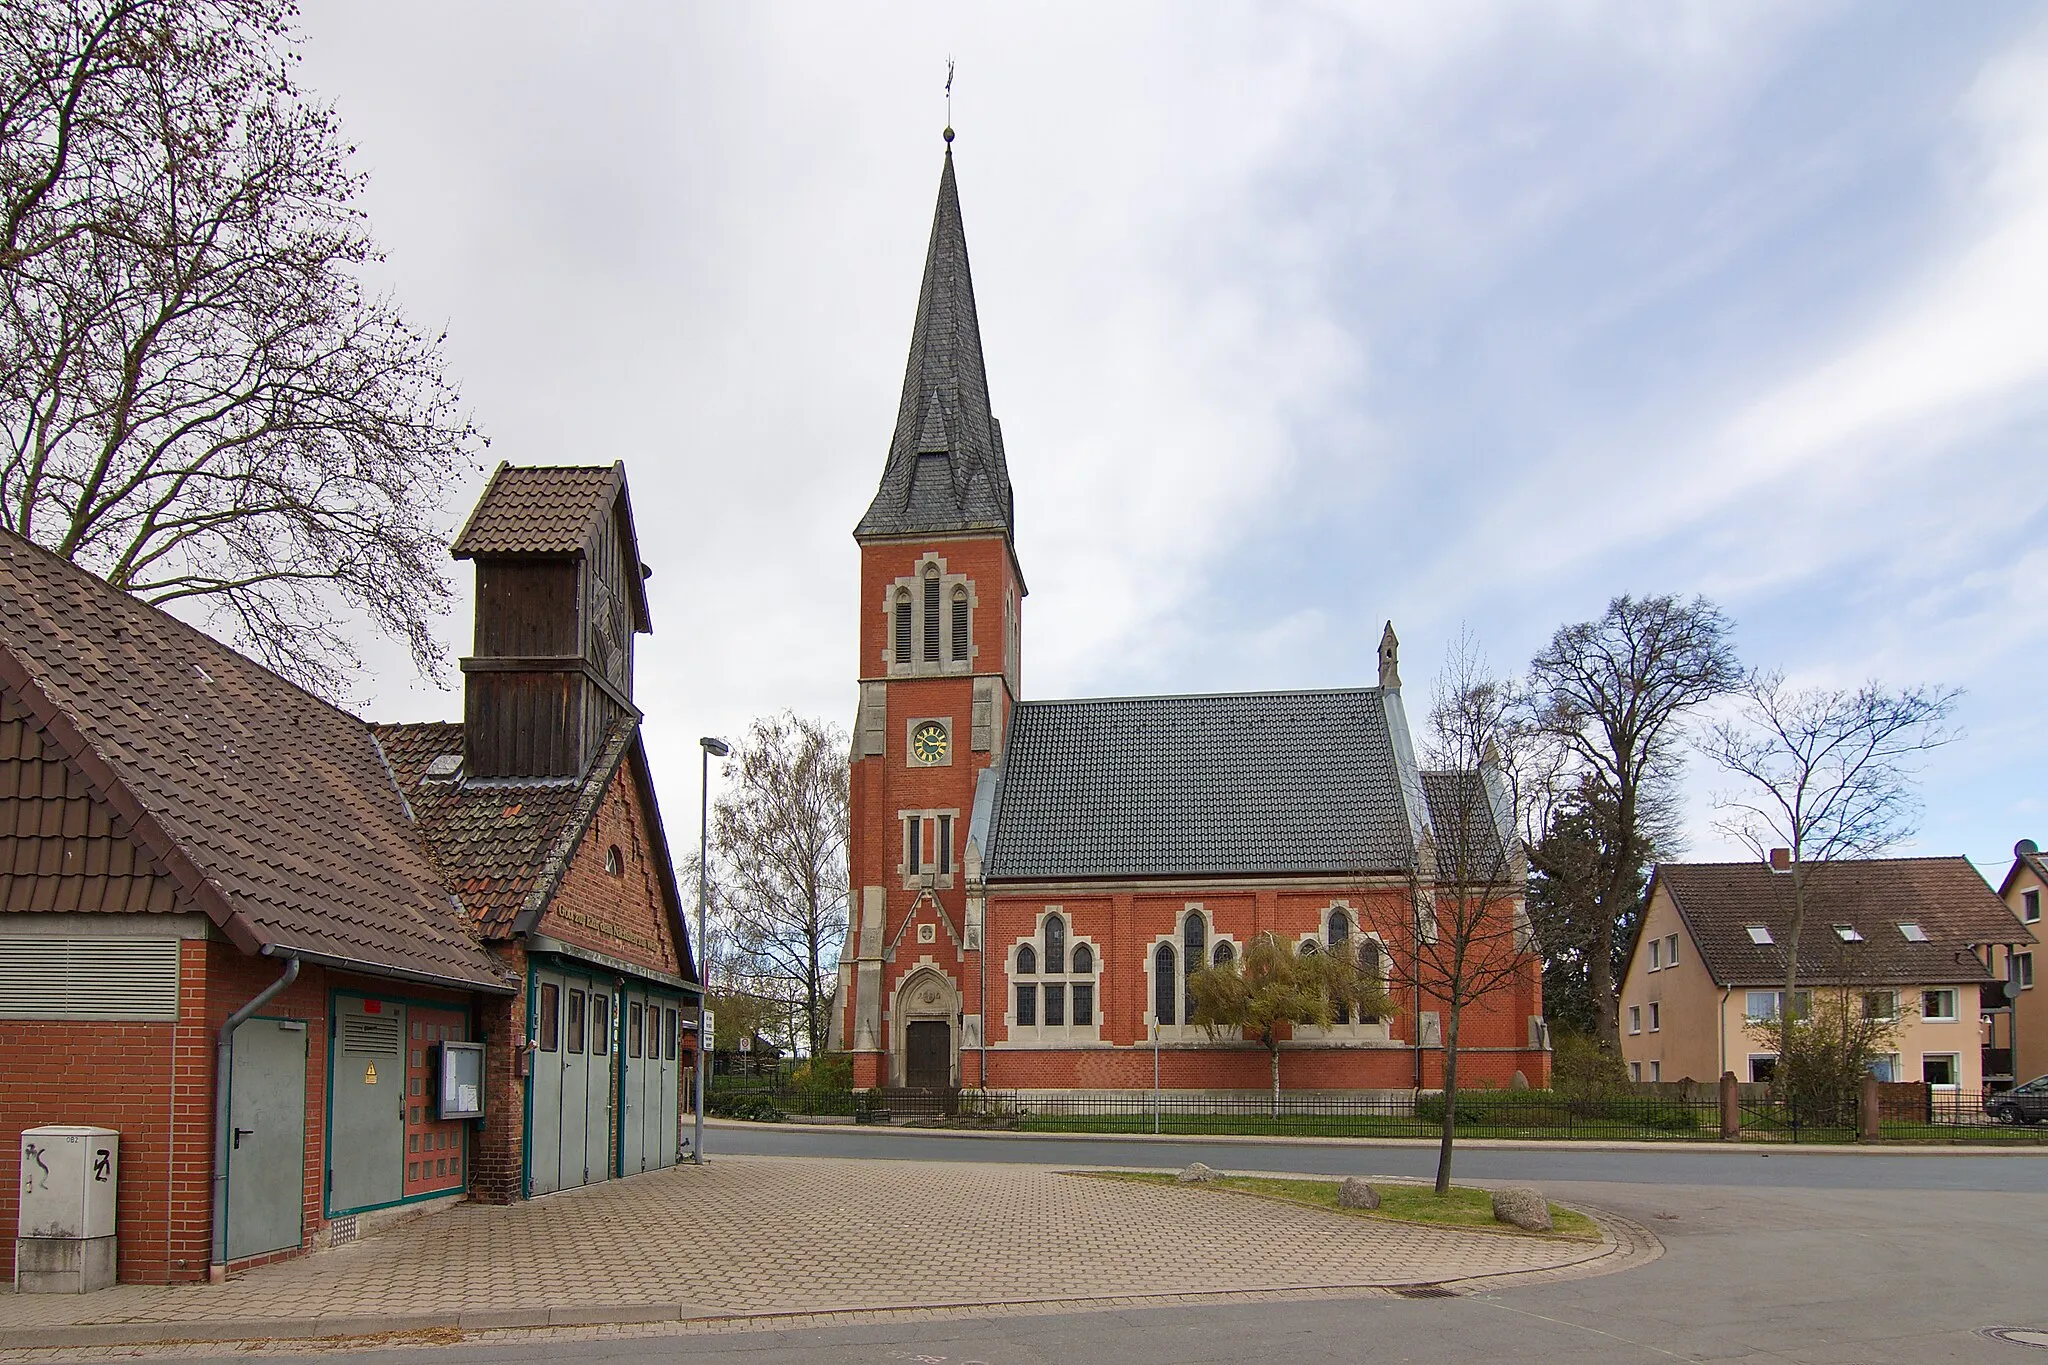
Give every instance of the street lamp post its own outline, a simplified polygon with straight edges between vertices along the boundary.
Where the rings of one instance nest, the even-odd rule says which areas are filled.
[[[708,901],[708,772],[710,756],[727,757],[731,747],[720,738],[701,737],[702,769],[700,793],[700,845],[696,948],[700,995],[697,1041],[697,1064],[695,1068],[692,1158],[694,1164],[703,1165],[704,1112],[707,1074],[711,1056],[711,1043],[703,1026],[706,1015],[709,967],[707,955],[706,912]]]

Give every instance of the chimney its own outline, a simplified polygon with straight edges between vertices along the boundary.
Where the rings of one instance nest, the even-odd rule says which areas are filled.
[[[1769,864],[1773,872],[1783,873],[1790,872],[1792,865],[1792,854],[1789,848],[1780,847],[1769,850]]]

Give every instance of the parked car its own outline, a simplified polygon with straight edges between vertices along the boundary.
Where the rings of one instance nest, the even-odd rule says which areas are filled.
[[[2048,1076],[2042,1076],[1987,1098],[1983,1106],[1986,1114],[1995,1120],[2008,1123],[2022,1122],[2031,1123],[2048,1118]]]

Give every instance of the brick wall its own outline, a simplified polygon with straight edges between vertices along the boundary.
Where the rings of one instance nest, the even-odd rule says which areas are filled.
[[[630,762],[618,769],[537,927],[540,933],[672,976],[681,972],[672,918],[682,908],[667,906],[645,809]],[[620,871],[615,875],[606,871],[606,855],[612,847],[620,851]]]

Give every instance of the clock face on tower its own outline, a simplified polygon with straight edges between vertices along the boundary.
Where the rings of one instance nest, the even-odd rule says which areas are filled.
[[[915,726],[910,738],[910,753],[914,763],[924,766],[935,765],[945,760],[950,746],[949,735],[944,725],[934,721],[927,721]]]

